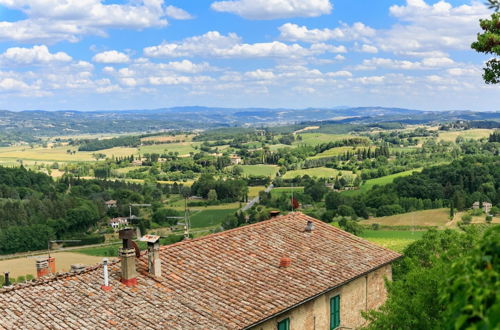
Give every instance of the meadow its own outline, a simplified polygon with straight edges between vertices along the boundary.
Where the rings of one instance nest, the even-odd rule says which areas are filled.
[[[336,134],[314,133],[301,133],[302,140],[297,140],[292,144],[296,145],[305,144],[314,146],[319,144],[337,141],[353,137],[352,135],[344,134]]]
[[[364,230],[360,236],[365,239],[380,246],[396,251],[401,253],[408,245],[421,238],[425,233],[425,231],[392,230]]]
[[[456,138],[460,136],[467,140],[472,139],[476,140],[484,138],[488,138],[494,131],[493,129],[469,129],[471,130],[455,131],[443,131],[439,133],[439,140],[451,142],[455,142]]]
[[[237,165],[243,169],[243,175],[246,176],[258,176],[275,177],[279,169],[279,167],[275,165]],[[230,172],[234,166],[230,166],[232,167],[227,167]]]
[[[286,172],[283,178],[288,179],[292,179],[298,176],[302,176],[307,175],[311,177],[324,178],[336,178],[338,174],[346,175],[344,174],[350,175],[354,174],[350,171],[344,171],[323,167],[317,167],[319,168],[314,168],[298,170],[294,170]]]
[[[379,224],[383,226],[430,226],[443,228],[450,221],[449,216],[449,209],[446,208],[425,210],[390,216],[384,217],[372,218],[367,220],[363,220],[359,223],[365,225],[370,225],[375,223]]]
[[[393,182],[395,178],[408,176],[416,172],[423,170],[421,169],[415,169],[406,171],[386,176],[374,179],[367,180],[358,190],[354,190],[341,192],[347,196],[355,196],[363,193],[369,190],[376,185],[385,185]]]
[[[227,216],[237,211],[237,208],[229,208],[227,209],[205,209],[195,213],[195,214],[190,217],[191,227],[192,229],[200,228],[216,226],[220,225]]]

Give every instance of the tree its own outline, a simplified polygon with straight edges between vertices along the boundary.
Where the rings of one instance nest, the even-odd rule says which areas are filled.
[[[496,0],[490,0],[490,7],[496,10],[497,12],[491,15],[491,19],[481,19],[479,23],[484,33],[478,33],[476,42],[472,43],[471,47],[478,52],[500,56],[500,13],[498,12],[500,8],[500,1]],[[494,58],[486,62],[486,67],[484,68],[483,79],[488,84],[496,84],[500,83],[500,59]]]
[[[217,193],[214,189],[212,189],[208,192],[208,196],[207,197],[209,201],[217,201],[218,198]]]

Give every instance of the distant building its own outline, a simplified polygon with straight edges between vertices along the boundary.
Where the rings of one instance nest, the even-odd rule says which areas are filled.
[[[484,202],[482,203],[483,207],[483,211],[487,214],[489,214],[491,210],[493,205],[491,203],[487,202]]]
[[[230,158],[231,164],[234,165],[239,165],[243,163],[242,158],[239,156],[235,155],[231,155]]]
[[[113,229],[117,229],[121,227],[127,226],[129,222],[127,217],[118,217],[109,220],[109,224]]]
[[[479,209],[480,207],[480,202],[477,201],[473,203],[472,208],[475,209]]]
[[[1,311],[0,316],[0,327],[8,329],[28,328],[125,329],[249,329],[253,330],[300,329],[357,329],[367,324],[361,313],[381,306],[386,299],[385,279],[391,280],[391,263],[402,255],[386,249],[318,220],[297,212],[223,232],[160,247],[157,236],[147,241],[148,251],[137,254],[130,230],[120,231],[124,246],[120,249],[120,261],[114,261],[105,266],[99,265],[65,274],[48,275],[36,281],[0,288]]]
[[[113,208],[117,207],[117,201],[115,200],[107,200],[109,201],[105,201],[105,203],[104,203],[107,208]]]

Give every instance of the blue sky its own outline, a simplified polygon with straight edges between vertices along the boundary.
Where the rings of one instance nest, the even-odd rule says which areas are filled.
[[[283,107],[292,108],[377,105],[435,110],[463,109],[484,110],[500,110],[500,86],[486,86],[481,79],[481,66],[489,57],[470,50],[470,44],[479,30],[478,20],[489,16],[490,12],[480,1],[391,0],[235,0],[227,1],[205,0],[0,0],[0,108],[13,110],[34,109],[74,109],[78,110],[143,109],[188,105],[199,105],[223,107]]]

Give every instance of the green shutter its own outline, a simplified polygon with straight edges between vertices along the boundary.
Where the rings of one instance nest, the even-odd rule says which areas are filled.
[[[278,321],[278,325],[277,329],[280,330],[289,330],[290,328],[290,320],[291,319],[287,318],[283,320],[279,322]]]
[[[330,299],[330,329],[332,330],[337,328],[340,324],[340,296],[336,296]]]

